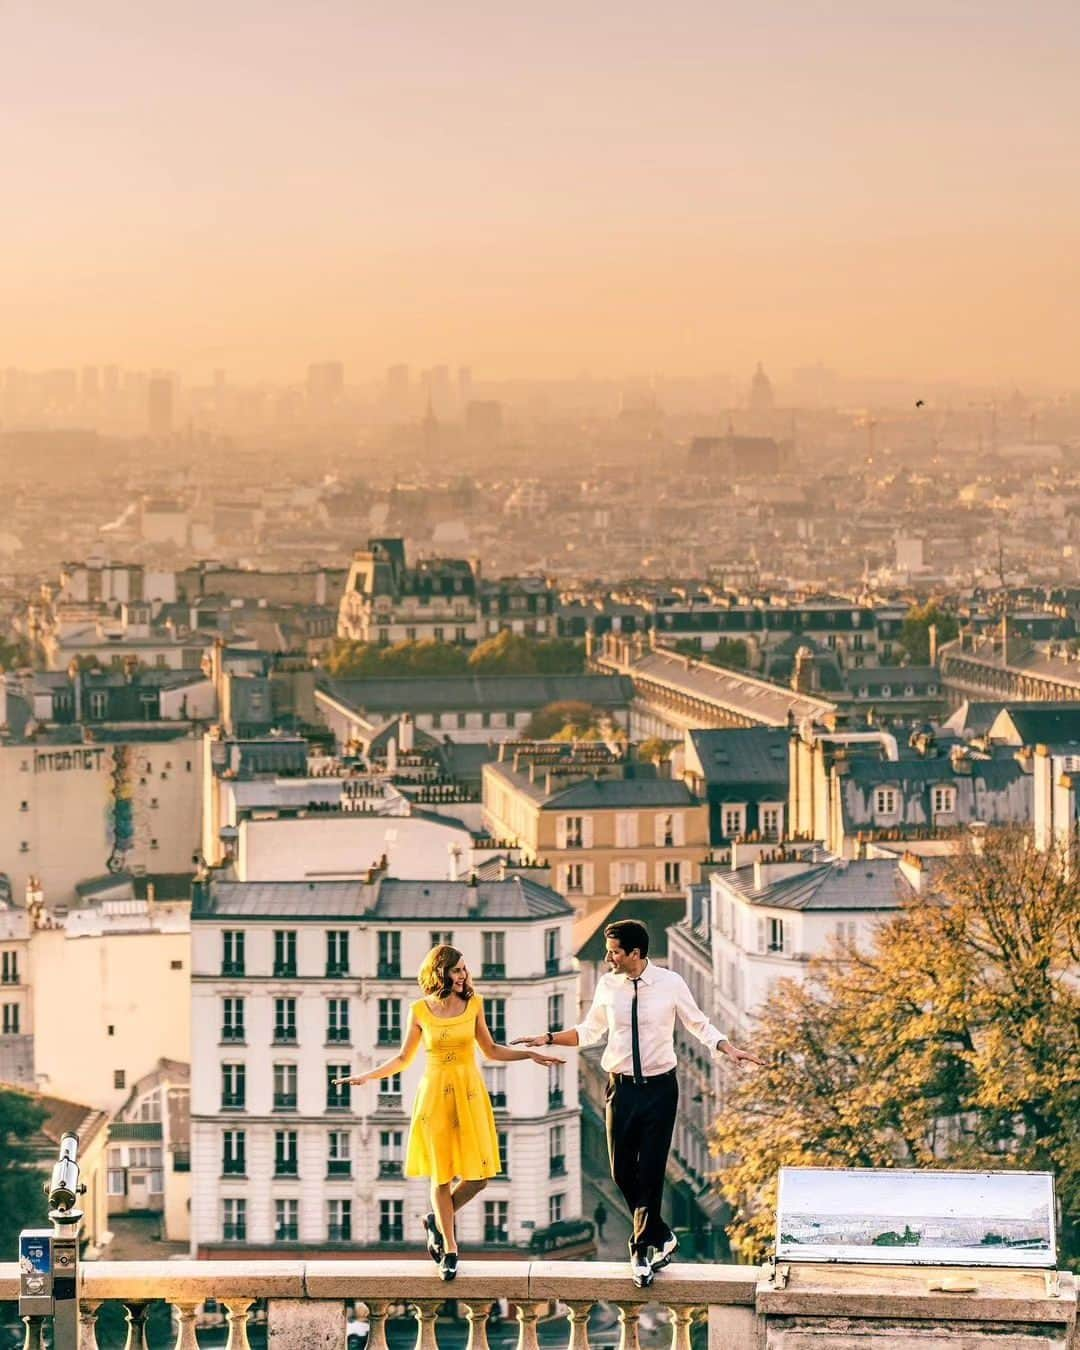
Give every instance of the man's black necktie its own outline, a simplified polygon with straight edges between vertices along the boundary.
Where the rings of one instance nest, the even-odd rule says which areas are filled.
[[[635,1084],[640,1084],[644,1082],[640,1044],[638,1007],[639,1001],[639,979],[633,979],[632,982],[634,987],[631,1012],[631,1030],[633,1075]]]

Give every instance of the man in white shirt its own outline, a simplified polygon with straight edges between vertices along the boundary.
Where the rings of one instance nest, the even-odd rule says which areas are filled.
[[[606,1120],[611,1175],[630,1208],[634,1227],[630,1241],[631,1271],[636,1287],[650,1286],[655,1272],[668,1264],[677,1249],[677,1239],[660,1214],[666,1166],[678,1103],[674,1025],[677,1016],[689,1032],[712,1049],[720,1048],[735,1062],[761,1063],[753,1055],[732,1045],[699,1008],[681,975],[648,961],[649,935],[644,925],[632,919],[611,924],[604,930],[609,970],[599,980],[591,1007],[579,1026],[514,1042],[532,1046],[552,1044],[587,1047],[608,1038],[601,1063],[608,1076]]]

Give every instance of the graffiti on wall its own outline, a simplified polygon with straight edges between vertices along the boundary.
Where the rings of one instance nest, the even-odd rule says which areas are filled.
[[[126,869],[128,855],[135,842],[134,762],[131,747],[122,743],[112,747],[107,813],[107,840],[110,850],[106,865],[109,873],[119,873]]]

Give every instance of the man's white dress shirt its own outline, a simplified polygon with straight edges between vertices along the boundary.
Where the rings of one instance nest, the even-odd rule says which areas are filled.
[[[714,1026],[698,1006],[683,978],[671,970],[647,961],[638,980],[638,1009],[639,1043],[643,1076],[650,1077],[665,1073],[676,1067],[677,1059],[674,1047],[674,1027],[676,1015],[690,1033],[713,1050],[728,1038]],[[630,976],[609,972],[600,977],[591,1006],[583,1021],[575,1027],[581,1048],[597,1044],[607,1036],[607,1042],[601,1061],[602,1068],[608,1073],[633,1074],[631,1018],[634,986]]]

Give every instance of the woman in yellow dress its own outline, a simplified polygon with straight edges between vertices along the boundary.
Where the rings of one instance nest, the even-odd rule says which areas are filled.
[[[476,1060],[477,1045],[488,1060],[511,1062],[527,1059],[546,1067],[563,1061],[531,1050],[519,1051],[494,1043],[479,999],[473,990],[461,952],[444,944],[429,951],[417,975],[424,997],[412,1004],[400,1052],[392,1058],[347,1082],[357,1085],[393,1075],[412,1062],[422,1042],[428,1059],[414,1100],[404,1175],[430,1177],[432,1210],[424,1219],[428,1249],[444,1280],[452,1280],[457,1273],[458,1251],[454,1220],[456,1212],[476,1196],[501,1169],[496,1128],[490,1099]]]

